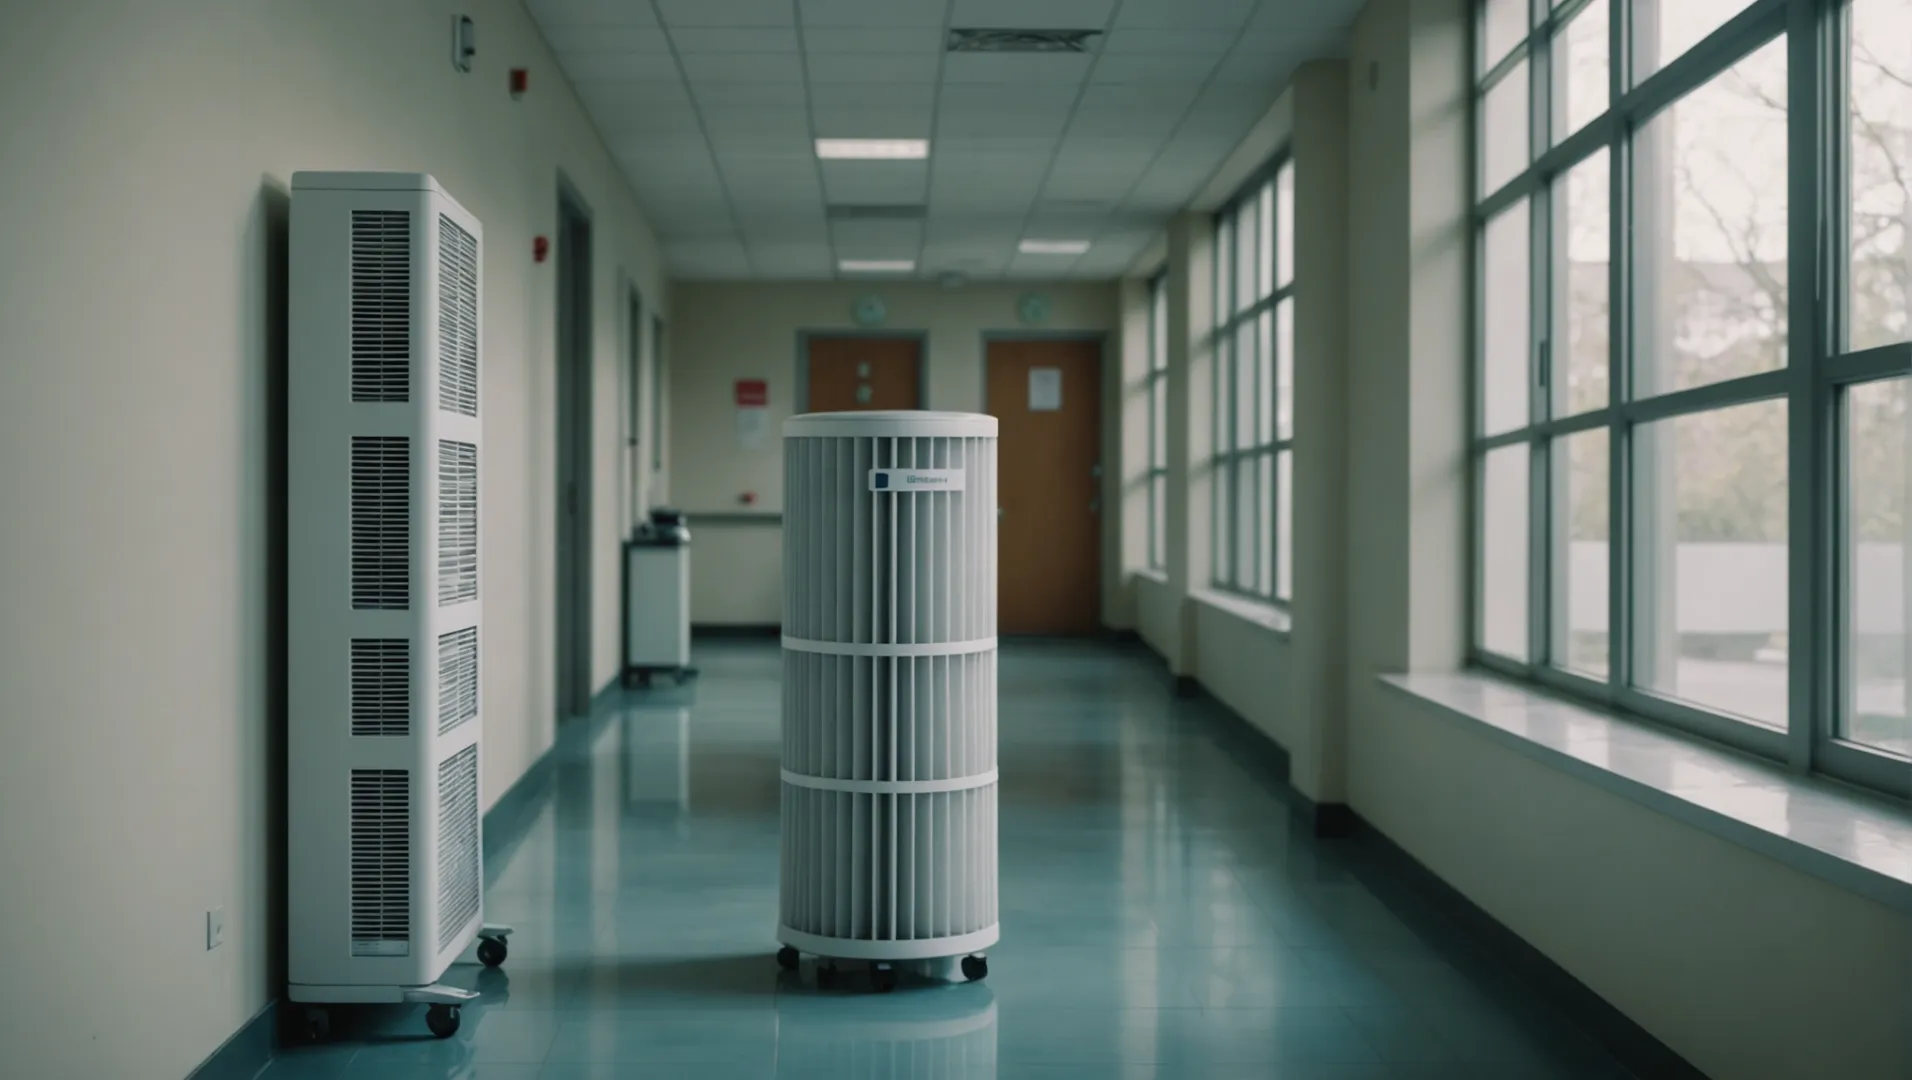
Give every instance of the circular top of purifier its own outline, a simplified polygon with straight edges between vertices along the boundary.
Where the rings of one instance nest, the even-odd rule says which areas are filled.
[[[786,438],[825,437],[959,437],[995,438],[999,432],[997,418],[985,414],[915,410],[874,410],[813,413],[797,415],[786,420],[783,431]]]

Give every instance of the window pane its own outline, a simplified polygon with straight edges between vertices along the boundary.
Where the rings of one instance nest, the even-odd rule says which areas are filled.
[[[1257,296],[1256,204],[1252,199],[1242,203],[1236,214],[1235,257],[1236,270],[1235,311],[1240,311],[1252,305]]]
[[[1912,0],[1854,0],[1850,8],[1849,68],[1850,96],[1848,104],[1851,135],[1850,298],[1848,312],[1850,347],[1856,350],[1912,339],[1912,176],[1912,56]]]
[[[1552,654],[1555,665],[1604,678],[1609,664],[1608,608],[1609,526],[1609,431],[1602,427],[1562,438],[1554,444],[1552,456],[1554,513],[1553,622]]]
[[[1166,381],[1164,377],[1156,376],[1151,383],[1152,439],[1150,462],[1152,468],[1162,469],[1167,467],[1167,418]]]
[[[1637,681],[1642,688],[1753,721],[1783,727],[1787,716],[1788,668],[1787,404],[1775,399],[1680,417],[1637,427],[1634,442],[1636,535],[1631,553],[1636,588],[1634,638]]]
[[[1489,435],[1526,426],[1530,411],[1530,371],[1531,285],[1530,210],[1524,199],[1489,222],[1485,229],[1482,310],[1482,400],[1484,433]]]
[[[1276,245],[1277,259],[1275,279],[1278,287],[1286,287],[1294,278],[1294,194],[1295,168],[1291,161],[1280,168],[1276,177],[1277,227]]]
[[[1272,183],[1263,185],[1259,192],[1257,216],[1259,231],[1257,243],[1259,288],[1257,293],[1258,297],[1264,297],[1274,291],[1277,279],[1274,272],[1275,226],[1274,189]]]
[[[1274,463],[1266,453],[1256,457],[1258,487],[1256,503],[1257,541],[1255,548],[1256,576],[1255,592],[1263,596],[1271,595],[1274,582],[1271,582],[1273,553],[1270,549],[1274,541],[1273,519],[1275,515],[1274,488]]]
[[[1150,478],[1152,514],[1151,523],[1151,565],[1159,568],[1165,565],[1167,505],[1166,475],[1156,474]]]
[[[1237,460],[1234,472],[1235,488],[1235,501],[1232,510],[1235,527],[1234,537],[1235,571],[1234,582],[1238,588],[1252,589],[1255,581],[1257,538],[1255,528],[1257,522],[1255,497],[1256,495],[1255,458],[1242,458]]]
[[[1486,91],[1482,107],[1483,113],[1480,126],[1482,195],[1490,194],[1522,172],[1529,163],[1529,108],[1531,93],[1527,63],[1524,59]]]
[[[1555,325],[1560,328],[1554,347],[1552,387],[1553,405],[1557,415],[1571,415],[1605,406],[1609,396],[1609,364],[1610,158],[1604,147],[1556,181],[1555,214]]]
[[[1635,321],[1639,395],[1664,393],[1780,368],[1786,363],[1787,203],[1786,47],[1784,37],[1774,40],[1654,118],[1636,137],[1633,233],[1640,259]]]
[[[1233,461],[1224,460],[1218,463],[1214,477],[1213,502],[1214,519],[1212,536],[1213,548],[1212,579],[1216,584],[1227,585],[1232,579],[1231,566],[1229,561],[1230,539],[1232,535]]]
[[[1908,470],[1908,403],[1912,396],[1912,379],[1903,378],[1858,385],[1846,393],[1848,571],[1846,689],[1840,734],[1844,738],[1912,757],[1912,714],[1908,713],[1907,672],[1912,666],[1912,638],[1907,631],[1912,615],[1912,518],[1907,517],[1912,491],[1912,470]]]
[[[1254,337],[1254,325],[1251,321],[1240,324],[1235,330],[1235,380],[1233,389],[1235,446],[1238,450],[1254,445],[1257,397],[1256,374],[1256,351]]]
[[[1277,456],[1275,542],[1277,555],[1275,594],[1279,599],[1290,600],[1293,595],[1293,451],[1283,451]]]
[[[1261,401],[1258,411],[1257,440],[1264,446],[1276,438],[1276,414],[1278,410],[1286,410],[1288,395],[1285,387],[1278,384],[1275,367],[1276,355],[1272,332],[1273,317],[1269,311],[1263,310],[1256,318],[1256,332],[1259,388]]]
[[[1278,409],[1277,438],[1284,441],[1293,438],[1294,393],[1294,299],[1286,299],[1277,305],[1275,316],[1275,333],[1274,348],[1277,366],[1276,379]]]
[[[1752,0],[1632,0],[1634,25],[1635,83],[1642,81],[1685,53],[1751,4]]]
[[[1481,507],[1482,516],[1480,564],[1481,645],[1486,651],[1517,660],[1528,660],[1529,522],[1531,448],[1525,443],[1489,450],[1484,462]]]
[[[1214,296],[1215,323],[1218,328],[1227,322],[1230,313],[1232,270],[1232,239],[1234,228],[1232,217],[1223,216],[1218,220],[1216,238]]]
[[[1525,37],[1529,26],[1528,11],[1529,0],[1485,0],[1482,29],[1483,47],[1483,60],[1486,69],[1490,69]]]
[[[1558,143],[1607,110],[1609,97],[1609,0],[1595,0],[1577,14],[1555,38],[1553,115],[1550,124],[1553,141]]]

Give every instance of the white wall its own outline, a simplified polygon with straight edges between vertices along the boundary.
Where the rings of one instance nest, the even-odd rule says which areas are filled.
[[[1084,332],[1106,334],[1103,362],[1104,401],[1117,401],[1122,390],[1117,284],[973,284],[954,291],[928,282],[873,282],[757,284],[684,283],[674,293],[671,361],[674,500],[689,513],[693,537],[692,621],[702,624],[777,624],[781,615],[780,527],[769,523],[727,523],[708,515],[753,511],[779,513],[782,509],[781,423],[798,409],[799,334],[857,331],[851,316],[856,299],[872,292],[884,299],[888,313],[882,332],[905,336],[926,335],[926,406],[938,410],[984,410],[984,334]],[[761,450],[740,449],[734,422],[733,385],[737,378],[767,379],[773,433]],[[1105,607],[1120,603],[1119,514],[1105,514]],[[1024,328],[1017,315],[1017,298],[1038,291],[1051,299],[1050,317],[1039,327]],[[1104,461],[1119,460],[1119,422],[1104,422]],[[1120,469],[1105,469],[1104,506],[1120,503]],[[738,502],[743,491],[757,495],[754,506]]]
[[[1904,1011],[1912,1001],[1912,924],[1901,914],[1515,753],[1375,682],[1378,673],[1457,668],[1467,643],[1466,389],[1470,380],[1467,0],[1372,0],[1357,21],[1344,71],[1345,130],[1335,139],[1331,105],[1318,65],[1299,74],[1293,88],[1300,233],[1346,207],[1343,386],[1320,389],[1337,336],[1327,327],[1305,330],[1320,281],[1298,270],[1298,426],[1315,419],[1345,433],[1344,459],[1310,446],[1307,427],[1297,426],[1297,597],[1294,628],[1286,638],[1200,594],[1201,574],[1134,577],[1138,630],[1166,659],[1292,751],[1298,788],[1321,801],[1344,801],[1424,864],[1704,1071],[1720,1080],[1781,1080],[1809,1076],[1895,1080],[1912,1074]],[[1199,522],[1209,513],[1199,452],[1208,399],[1200,394],[1180,430],[1193,433],[1191,458],[1173,469],[1171,502]],[[1178,239],[1179,221],[1168,230],[1171,275],[1205,287],[1205,253]],[[1345,143],[1345,184],[1310,185],[1309,148],[1331,154]],[[1191,316],[1169,356],[1199,378],[1203,328]],[[1311,647],[1332,652],[1338,633],[1346,672],[1342,687],[1324,686]],[[1346,624],[1307,600],[1338,603]],[[1200,546],[1174,556],[1194,565]]]
[[[278,533],[287,187],[295,169],[393,169],[431,172],[485,224],[485,530],[487,798],[496,798],[550,743],[553,732],[554,262],[532,265],[532,236],[554,234],[559,169],[579,188],[595,215],[595,364],[600,388],[618,386],[623,347],[621,269],[635,276],[649,306],[668,302],[651,232],[522,7],[512,0],[260,4],[234,0],[7,4],[0,44],[0,574],[0,1032],[8,1075],[148,1079],[184,1076],[281,991],[278,861],[282,728]],[[600,394],[596,497],[600,508],[617,505],[617,393]],[[449,64],[452,12],[476,18],[480,56],[471,75]],[[225,906],[227,942],[204,950],[204,912]],[[530,68],[531,93],[513,102],[505,84],[508,66]],[[599,575],[614,572],[609,521],[596,528]],[[615,592],[596,613],[601,642],[615,641]]]

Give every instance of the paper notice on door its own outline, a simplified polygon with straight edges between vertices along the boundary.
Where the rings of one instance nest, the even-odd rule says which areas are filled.
[[[1062,407],[1062,372],[1060,368],[1050,367],[1033,367],[1029,373],[1029,408],[1030,412],[1059,411]]]
[[[767,445],[770,428],[769,409],[761,407],[743,407],[736,410],[736,430],[739,447],[745,450],[761,450]]]

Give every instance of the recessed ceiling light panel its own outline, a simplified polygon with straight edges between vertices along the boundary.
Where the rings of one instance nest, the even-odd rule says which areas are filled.
[[[916,263],[912,260],[891,260],[845,259],[838,262],[839,271],[854,273],[906,273],[914,270]]]
[[[928,157],[928,141],[920,139],[876,139],[818,138],[815,144],[817,156],[824,160],[922,160]]]
[[[1090,242],[1086,240],[1060,240],[1024,239],[1019,244],[1018,250],[1023,254],[1054,255],[1079,255],[1084,253],[1090,248]]]

